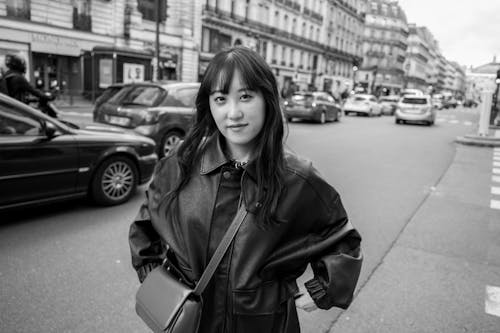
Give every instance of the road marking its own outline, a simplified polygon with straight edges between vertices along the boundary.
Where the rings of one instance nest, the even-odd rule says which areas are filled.
[[[492,172],[495,174],[499,174],[500,176],[500,168],[493,168]]]
[[[500,200],[496,200],[492,199],[490,201],[490,208],[495,209],[496,209],[500,210]]]
[[[437,118],[436,121],[439,122],[444,122],[447,120],[443,118]]]
[[[450,120],[449,122],[452,124],[456,124],[460,121],[456,120]]]
[[[491,187],[491,193],[495,195],[500,195],[500,187]]]
[[[496,130],[495,133],[495,137],[500,137],[500,130]]]
[[[500,155],[495,155],[497,156],[493,156],[493,160],[496,161],[500,161]]]
[[[471,126],[473,123],[469,121],[465,121],[464,124],[466,126]]]
[[[492,182],[500,183],[500,176],[492,176]]]

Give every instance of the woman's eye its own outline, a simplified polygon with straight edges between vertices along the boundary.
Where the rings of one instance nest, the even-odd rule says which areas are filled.
[[[249,94],[243,94],[240,98],[242,99],[240,100],[246,101],[250,100],[253,96]]]
[[[218,96],[214,98],[214,101],[217,103],[221,103],[225,101],[225,98],[222,96]]]

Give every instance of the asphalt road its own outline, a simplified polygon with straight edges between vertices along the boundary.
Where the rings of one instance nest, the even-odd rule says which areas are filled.
[[[142,200],[142,188],[129,203],[117,207],[100,208],[83,201],[78,201],[41,208],[24,210],[15,216],[1,216],[0,238],[0,332],[148,332],[134,313],[134,296],[138,283],[130,264],[127,236],[129,225]],[[439,111],[437,124],[433,127],[406,125],[395,125],[392,117],[369,118],[349,116],[342,118],[340,122],[323,125],[299,122],[289,124],[288,146],[298,153],[312,160],[315,166],[339,191],[350,218],[362,234],[365,260],[358,288],[363,288],[389,251],[394,245],[402,231],[448,168],[455,154],[454,137],[473,131],[473,124],[477,124],[477,114],[469,109]],[[308,312],[300,312],[302,331],[307,333],[328,332],[334,325],[341,312],[337,310]]]

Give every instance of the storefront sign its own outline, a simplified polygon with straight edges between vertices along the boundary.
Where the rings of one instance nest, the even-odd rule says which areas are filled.
[[[112,59],[100,59],[99,62],[99,87],[101,88],[105,88],[112,84]]]
[[[124,63],[123,66],[123,82],[125,83],[136,82],[140,82],[144,81],[145,66],[141,64],[128,63]]]
[[[53,54],[57,54],[75,56],[79,56],[81,52],[81,48],[76,40],[64,37],[53,35],[37,33],[31,33],[31,43],[32,51],[37,52]]]

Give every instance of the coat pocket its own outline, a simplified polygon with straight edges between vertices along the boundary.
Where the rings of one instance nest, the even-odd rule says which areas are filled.
[[[283,331],[283,328],[291,325],[299,327],[297,322],[295,306],[291,310],[288,305],[290,299],[293,299],[293,288],[288,287],[283,283],[274,281],[264,283],[257,288],[253,289],[245,289],[233,290],[233,327],[234,331],[239,333],[256,332],[261,333],[288,332],[288,330]],[[289,323],[291,318],[294,323]]]

